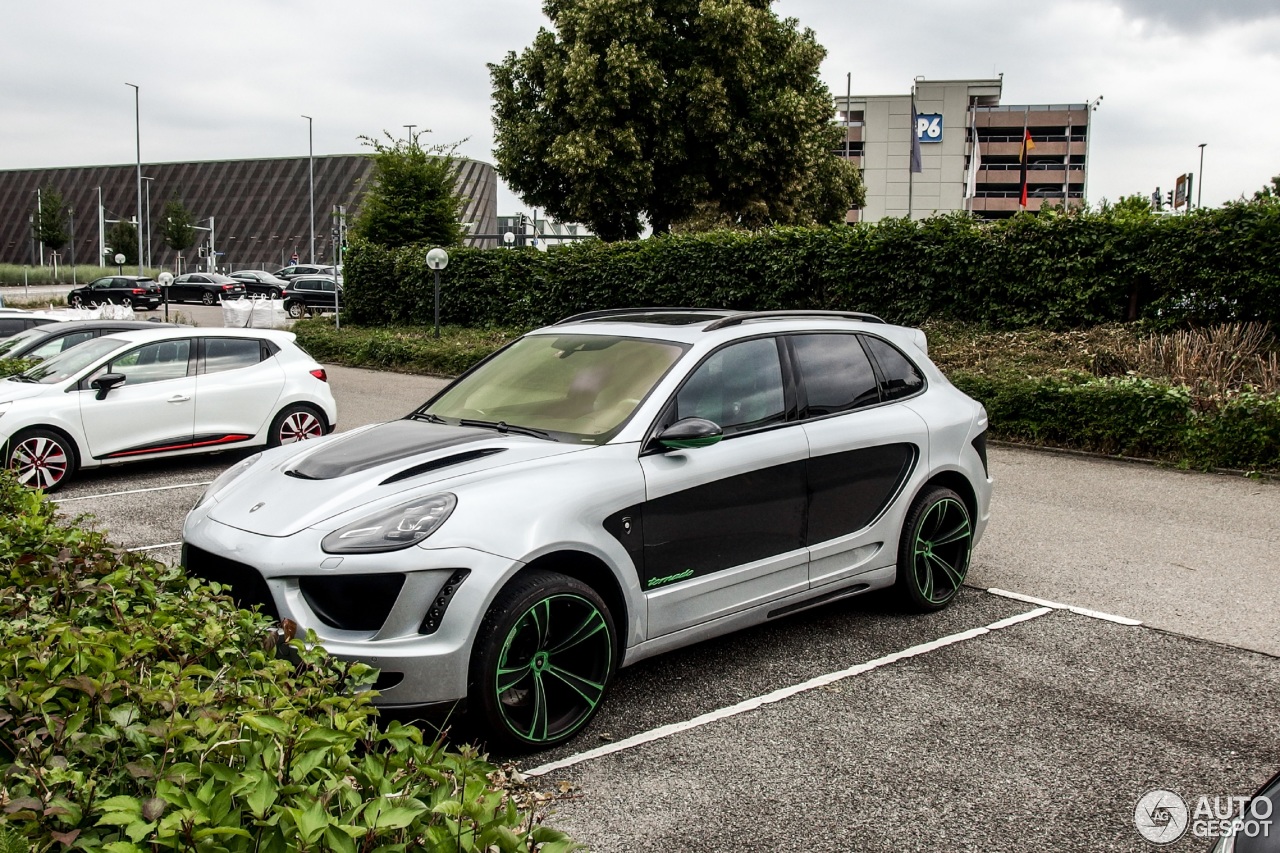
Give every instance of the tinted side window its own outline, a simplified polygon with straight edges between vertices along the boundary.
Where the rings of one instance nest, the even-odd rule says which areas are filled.
[[[142,346],[127,353],[113,361],[106,372],[122,373],[127,377],[126,384],[130,386],[185,377],[187,371],[191,339],[167,341]]]
[[[0,336],[10,336],[27,328],[26,321],[19,318],[5,318],[0,320]]]
[[[770,337],[730,345],[714,354],[698,368],[676,396],[676,419],[699,417],[714,421],[727,434],[751,429],[786,420],[782,374],[776,341]]]
[[[856,335],[850,334],[806,334],[791,337],[807,396],[806,416],[813,417],[846,411],[879,402],[879,394],[873,369]]]
[[[256,339],[222,338],[207,338],[205,342],[204,373],[210,374],[233,370],[254,365],[262,361],[262,343]]]
[[[920,391],[924,385],[923,377],[915,367],[897,348],[878,338],[871,336],[864,336],[865,343],[879,367],[884,379],[882,394],[885,400],[899,399],[910,396]]]
[[[90,331],[83,331],[55,338],[32,350],[24,357],[44,359],[70,348],[94,337],[96,332]]]

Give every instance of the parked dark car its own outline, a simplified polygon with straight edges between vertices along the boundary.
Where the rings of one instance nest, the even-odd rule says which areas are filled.
[[[1221,834],[1209,853],[1280,853],[1280,812],[1276,808],[1280,803],[1280,773],[1277,773],[1257,791],[1251,799],[1240,807],[1230,831]]]
[[[230,273],[230,277],[243,283],[249,295],[258,295],[273,298],[280,298],[282,291],[288,285],[288,281],[263,270],[241,270]]]
[[[20,309],[0,309],[0,339],[4,339],[42,325],[58,322],[55,318],[33,315]]]
[[[329,265],[303,264],[296,264],[281,268],[272,274],[277,277],[289,280],[302,276],[325,275],[332,277],[334,272],[333,266]]]
[[[177,277],[167,289],[169,302],[199,302],[205,305],[213,305],[225,298],[235,298],[245,295],[246,289],[243,283],[231,277],[215,273],[189,273]]]
[[[70,291],[67,297],[68,304],[73,307],[96,307],[107,303],[129,306],[139,310],[150,310],[159,306],[163,299],[159,284],[153,278],[130,275],[115,275],[97,279],[83,287]]]
[[[91,339],[127,330],[159,328],[173,328],[177,325],[148,321],[110,320],[85,320],[77,321],[50,322],[26,330],[0,341],[0,359],[20,359],[43,360]]]
[[[300,318],[307,314],[331,311],[340,306],[342,287],[332,276],[299,276],[291,281],[283,293],[284,306],[289,315],[294,318]],[[337,296],[335,304],[335,287],[337,292]]]

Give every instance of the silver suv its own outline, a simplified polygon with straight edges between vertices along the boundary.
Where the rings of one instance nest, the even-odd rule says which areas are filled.
[[[924,333],[862,314],[808,311],[752,312],[650,309],[582,314],[524,336],[486,359],[404,419],[273,450],[233,468],[213,483],[184,523],[184,563],[189,572],[230,586],[239,600],[295,622],[336,655],[379,667],[380,705],[413,707],[463,701],[495,741],[519,748],[541,748],[569,739],[593,717],[616,670],[652,655],[835,600],[891,586],[916,610],[938,610],[956,597],[988,518],[991,489],[986,460],[984,408],[952,386],[928,359]]]

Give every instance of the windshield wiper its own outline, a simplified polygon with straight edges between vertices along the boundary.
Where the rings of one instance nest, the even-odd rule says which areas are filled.
[[[24,374],[16,374],[6,378],[14,381],[38,384],[38,380],[28,377]]]
[[[439,416],[432,413],[424,412],[414,412],[408,416],[409,419],[422,420],[432,423],[439,424],[446,424],[445,420]]]
[[[459,425],[494,429],[501,433],[514,433],[556,441],[548,432],[529,427],[508,424],[502,421],[497,422],[480,420],[460,419]]]

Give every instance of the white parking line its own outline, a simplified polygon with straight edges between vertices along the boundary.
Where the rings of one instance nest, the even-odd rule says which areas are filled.
[[[525,776],[539,776],[597,758],[658,740],[714,722],[755,710],[763,706],[904,660],[922,655],[1051,613],[1055,608],[1041,607],[990,624],[921,644],[839,671],[827,674],[719,709],[682,722],[667,725],[524,771]]]
[[[181,541],[177,541],[173,542],[163,543],[152,545],[135,547],[124,549],[128,552],[136,552],[153,550],[183,545]]]
[[[169,490],[191,488],[209,485],[212,481],[201,482],[164,486],[143,488],[116,492],[57,499],[53,499],[52,503],[61,503],[136,494]]]
[[[1075,614],[1127,626],[1141,626],[1143,622],[1127,617],[1115,615],[1077,606],[1042,599],[1035,597],[996,588],[992,588],[985,590],[991,594],[1010,599],[1045,607],[1062,610],[1067,610]]]

